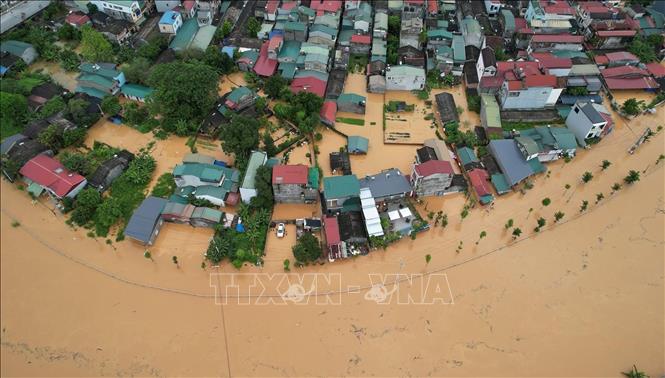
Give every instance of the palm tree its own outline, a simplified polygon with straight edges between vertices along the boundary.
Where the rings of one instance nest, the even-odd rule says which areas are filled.
[[[657,159],[655,164],[658,165],[661,161],[665,160],[665,154],[660,154],[658,158]]]
[[[172,260],[175,265],[179,268],[179,265],[177,256],[172,256]]]
[[[535,232],[539,232],[541,228],[545,226],[546,222],[546,221],[544,218],[540,217],[537,221],[537,226],[534,230]]]
[[[596,203],[600,202],[603,198],[604,200],[604,194],[601,192],[596,195]]]
[[[621,184],[617,183],[616,183],[614,184],[613,184],[611,188],[613,193],[614,192],[615,192],[621,189]]]
[[[583,200],[582,203],[582,204],[580,208],[580,213],[586,211],[588,206],[588,202],[589,203],[587,200]]]
[[[641,371],[640,372],[634,364],[633,367],[629,372],[622,372],[623,375],[628,378],[649,378],[649,376],[645,373]]]
[[[555,222],[557,222],[563,218],[565,214],[563,212],[559,211],[558,211],[554,214]]]
[[[611,162],[607,160],[603,160],[601,164],[601,170],[606,170],[612,164]]]
[[[640,180],[640,174],[639,172],[634,170],[630,170],[628,174],[624,179],[624,182],[628,184],[631,184],[635,182]]]
[[[587,171],[582,175],[582,180],[584,183],[588,183],[593,177],[593,174],[591,172]]]
[[[521,235],[522,231],[520,228],[515,228],[512,233],[513,237],[513,239],[515,239]]]
[[[509,219],[504,226],[506,230],[507,230],[512,227],[514,223],[513,220],[514,219]]]

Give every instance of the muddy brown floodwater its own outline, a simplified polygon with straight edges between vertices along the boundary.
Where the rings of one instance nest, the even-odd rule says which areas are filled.
[[[475,207],[463,221],[459,215],[466,199],[460,195],[429,199],[419,207],[424,212],[441,210],[449,216],[449,224],[362,257],[296,269],[291,272],[339,274],[342,291],[326,297],[335,303],[317,304],[312,296],[307,304],[268,303],[245,305],[230,297],[226,306],[216,304],[214,286],[222,280],[211,272],[236,273],[227,262],[217,269],[199,267],[209,231],[169,224],[154,249],[153,261],[143,258],[144,247],[128,241],[106,245],[103,240],[87,238],[84,230],[73,230],[40,203],[32,204],[25,192],[3,180],[0,223],[1,369],[2,376],[96,376],[101,375],[176,376],[334,376],[446,376],[617,376],[634,364],[653,377],[665,372],[664,291],[665,163],[654,163],[665,147],[662,131],[630,156],[626,151],[646,127],[665,123],[665,106],[656,113],[627,122],[616,117],[617,129],[589,151],[581,151],[572,162],[548,164],[551,174],[537,177],[531,190],[499,197],[491,211]],[[399,285],[398,296],[420,298],[422,282],[442,284],[440,294],[453,304],[401,304],[393,299],[382,305],[366,299],[371,274],[433,273]],[[354,171],[363,176],[394,165],[408,173],[415,146],[381,146],[381,125],[363,127],[372,137],[368,156],[351,158]],[[290,225],[283,240],[269,234],[265,267],[243,267],[242,273],[282,273],[282,260],[289,258],[295,231]],[[136,150],[150,139],[122,126],[96,125],[89,136]],[[172,138],[155,144],[159,172],[169,169],[188,151],[183,140]],[[290,218],[309,216],[317,206],[277,205],[274,217]],[[630,168],[642,172],[640,181],[611,195],[611,184],[621,181]],[[342,146],[344,139],[326,130],[320,146],[321,156]],[[524,232],[515,243],[503,226],[509,218]],[[265,294],[280,294],[280,285],[270,280],[265,285]],[[539,234],[532,231],[541,215],[549,223]],[[579,181],[583,172],[592,171],[595,177],[585,185]],[[583,199],[590,202],[588,211],[581,215],[578,210]],[[605,172],[598,167],[603,158],[613,163]],[[553,216],[559,210],[566,214],[555,226]],[[326,284],[315,293],[329,293],[334,284]],[[170,262],[173,254],[179,255],[180,268]],[[547,208],[540,204],[545,196],[553,201]],[[249,278],[240,278],[241,288],[248,288]],[[321,164],[327,175],[330,168],[325,157]],[[596,205],[596,194],[602,192],[606,198]],[[425,255],[433,257],[427,265]]]

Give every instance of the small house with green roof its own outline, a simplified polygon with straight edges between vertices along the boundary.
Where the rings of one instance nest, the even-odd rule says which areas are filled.
[[[499,137],[503,137],[503,132],[500,114],[500,110],[497,102],[495,96],[484,93],[480,95],[481,99],[481,111],[480,115],[482,128],[484,128],[487,136],[490,137],[494,136]]]
[[[244,86],[235,88],[230,92],[226,94],[224,103],[227,108],[233,111],[237,112],[255,104],[255,103],[258,98],[257,94],[246,86]]]
[[[503,33],[503,37],[508,39],[512,38],[516,30],[516,26],[515,19],[514,15],[510,9],[502,9],[498,17],[498,20],[502,27]]]
[[[468,171],[474,168],[480,168],[480,162],[475,153],[471,148],[465,147],[457,148],[457,154],[459,161],[464,168],[464,169]]]
[[[338,111],[355,113],[358,114],[365,114],[366,101],[366,97],[353,93],[343,93],[339,95],[336,101]]]
[[[8,53],[21,59],[28,65],[32,64],[38,57],[39,55],[36,49],[31,44],[20,41],[8,40],[0,43],[0,52],[4,53]]]
[[[293,40],[303,42],[307,40],[308,32],[308,27],[306,23],[300,22],[291,21],[287,21],[284,25],[284,40],[288,41]]]
[[[193,163],[189,163],[187,164],[179,164],[174,168],[173,173],[176,185],[180,187],[190,186],[195,187],[206,185],[220,186],[224,177],[224,172],[223,167],[211,164]]]
[[[334,48],[337,38],[337,29],[326,25],[318,24],[313,24],[309,29],[308,42],[315,43],[320,45],[324,45],[331,49]]]
[[[332,176],[323,178],[323,196],[325,200],[325,207],[328,214],[336,213],[342,211],[346,203],[359,202],[360,189],[360,185],[359,181],[355,175],[346,175],[344,176]]]
[[[434,49],[439,46],[450,46],[452,43],[453,34],[446,29],[442,28],[437,28],[433,29],[429,29],[427,32],[427,49]]]
[[[525,155],[528,145],[532,153],[524,156],[528,160],[537,157],[540,162],[546,162],[553,161],[565,156],[572,157],[576,155],[577,143],[574,133],[568,129],[561,127],[538,126],[533,128],[519,131],[519,137],[515,137],[521,152]],[[525,140],[527,146],[522,146]]]
[[[266,163],[267,159],[267,154],[262,151],[252,151],[240,189],[240,195],[243,202],[248,204],[251,200],[251,199],[257,195],[256,184],[256,174],[258,169]]]
[[[406,90],[404,91],[421,90],[424,88],[426,79],[425,70],[421,67],[416,67],[405,65],[387,66],[385,75],[386,79],[386,90]]]
[[[280,49],[278,54],[277,59],[280,64],[285,63],[296,63],[298,57],[300,53],[301,45],[302,43],[298,41],[285,41]]]
[[[350,154],[367,154],[368,151],[369,141],[367,138],[360,136],[349,136],[347,142],[347,149]]]
[[[116,95],[125,84],[125,77],[123,72],[117,69],[115,64],[111,63],[92,63],[84,62],[79,67],[80,73],[77,79],[77,84],[76,92],[81,92],[98,98],[102,98],[109,95]]]
[[[466,54],[466,47],[464,37],[460,35],[454,35],[452,40],[453,58],[453,68],[452,73],[456,76],[462,76],[463,72],[464,65],[467,59]]]
[[[197,227],[213,227],[219,223],[220,223],[224,215],[224,213],[218,210],[213,209],[205,207],[196,207],[192,213],[190,219],[190,225]]]
[[[129,83],[122,86],[121,91],[122,95],[129,99],[141,102],[145,102],[148,96],[154,91],[152,88],[138,84],[133,84]]]
[[[181,51],[185,50],[190,47],[190,45],[194,39],[199,29],[198,23],[195,18],[191,18],[184,21],[182,27],[178,31],[178,32],[169,45],[170,48],[175,51]]]
[[[304,165],[301,164],[297,165],[275,165],[272,170],[272,185],[275,203],[313,203],[317,201],[318,195],[318,169],[314,167],[309,168]]]

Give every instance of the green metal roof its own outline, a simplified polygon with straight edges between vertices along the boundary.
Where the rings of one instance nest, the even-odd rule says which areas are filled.
[[[41,196],[41,194],[45,191],[44,187],[35,182],[31,182],[27,188],[27,191],[37,197]]]
[[[492,195],[488,194],[487,195],[481,196],[480,199],[479,198],[481,204],[485,205],[491,203],[493,200],[494,199]]]
[[[309,187],[314,188],[318,188],[319,186],[319,178],[320,176],[319,171],[317,167],[310,167],[308,170],[308,183]]]
[[[236,103],[240,102],[241,99],[246,96],[253,96],[254,92],[248,88],[244,86],[240,87],[238,87],[234,89],[227,95],[226,99]]]
[[[195,176],[199,178],[204,181],[213,181],[217,182],[221,180],[224,175],[224,171],[218,166],[210,164],[199,164],[195,163],[193,164],[179,164],[174,168],[173,175],[177,177],[187,175]]]
[[[474,162],[478,162],[479,161],[473,150],[467,147],[462,147],[457,149],[457,154],[459,158],[463,165]]]
[[[503,16],[505,21],[505,29],[510,30],[514,31],[516,26],[515,25],[515,20],[514,16],[512,12],[506,9],[501,10],[501,12]]]
[[[481,103],[483,111],[486,117],[486,127],[492,127],[501,128],[502,126],[499,107],[494,96],[487,94],[481,94]]]
[[[569,129],[562,127],[561,128],[557,127],[551,127],[550,130],[560,149],[567,150],[573,150],[577,149],[577,141],[574,134]]]
[[[330,35],[333,39],[335,38],[337,34],[337,30],[334,28],[321,24],[315,24],[310,28],[309,32],[310,34],[316,32],[321,32]]]
[[[33,47],[31,44],[20,41],[8,40],[0,43],[0,51],[5,51],[10,53],[16,56],[22,56],[26,49]]]
[[[104,68],[96,64],[84,62],[79,65],[79,70],[83,73],[98,75],[104,77],[108,79],[114,79],[120,75],[122,72],[115,69]]]
[[[359,197],[354,197],[345,201],[343,205],[341,210],[342,212],[361,211],[362,207],[361,202]]]
[[[498,194],[502,194],[506,193],[510,191],[510,187],[507,182],[504,175],[502,174],[495,174],[491,175],[491,181],[496,190]]]
[[[191,47],[200,49],[201,50],[206,50],[209,45],[214,37],[216,31],[216,27],[211,25],[205,25],[207,26],[200,27],[194,37],[191,43]]]
[[[174,50],[184,50],[188,48],[198,30],[198,22],[194,17],[189,19],[185,20],[183,24],[171,42],[169,47]]]
[[[278,67],[279,72],[282,77],[288,80],[292,80],[294,77],[296,70],[297,66],[296,63],[288,63],[284,62],[286,63],[280,63]]]
[[[144,99],[154,91],[153,89],[142,85],[136,84],[125,84],[121,89],[121,91],[124,95],[129,96],[136,97]]]
[[[208,185],[204,185],[196,188],[194,192],[194,196],[208,196],[216,198],[223,200],[228,192],[225,188],[218,186]]]
[[[450,46],[444,46],[446,45],[442,46],[438,46],[436,50],[436,54],[440,59],[443,58],[447,58],[452,59],[454,55],[454,51],[453,50]]]
[[[315,17],[316,13],[314,10],[308,7],[300,5],[297,9],[298,12],[309,17]]]
[[[525,149],[527,154],[530,155],[537,154],[543,150],[543,149],[539,147],[537,143],[531,138],[527,136],[525,136],[522,132],[521,136],[517,137],[514,138],[516,142],[520,145]]]
[[[94,97],[102,99],[107,96],[109,95],[109,94],[100,90],[99,89],[85,86],[77,86],[75,90],[76,93],[84,93]]]
[[[250,157],[243,182],[242,184],[242,188],[251,189],[255,189],[255,179],[258,168],[262,166],[265,162],[267,158],[266,153],[261,151],[253,151]]]
[[[307,29],[307,25],[305,23],[299,22],[289,21],[285,23],[284,28],[285,31],[304,31]]]
[[[395,65],[390,67],[390,70],[386,72],[386,76],[415,76],[420,75],[424,76],[425,74],[424,69],[420,67],[416,67],[407,65]]]
[[[346,103],[358,103],[365,102],[366,98],[363,96],[353,93],[343,93],[341,94],[340,94],[336,101],[337,101],[337,104]]]
[[[373,38],[372,49],[372,54],[374,55],[385,56],[387,53],[387,42],[376,38],[374,40]]]
[[[329,56],[315,53],[309,53],[305,55],[305,62],[317,62],[322,64],[327,65],[327,64],[329,60]]]
[[[452,46],[454,53],[454,60],[458,62],[462,62],[466,61],[466,57],[465,44],[464,37],[460,35],[454,35],[453,38]]]
[[[440,28],[447,29],[449,25],[449,22],[446,20],[437,20],[437,24],[436,22],[437,28]]]
[[[300,48],[300,53],[307,54],[317,54],[321,55],[328,56],[330,52],[330,49],[326,46],[319,45],[317,44],[307,43],[303,43]]]
[[[431,29],[427,31],[427,36],[429,39],[440,38],[451,39],[453,38],[453,34],[445,29],[440,28],[438,29]]]
[[[347,148],[350,153],[368,153],[369,140],[361,136],[348,136],[348,144]]]
[[[105,77],[99,75],[89,74],[81,74],[78,78],[78,82],[88,82],[96,84],[110,90],[114,87],[115,83],[114,81]]]
[[[199,218],[209,220],[214,222],[218,222],[223,218],[223,213],[217,210],[205,207],[197,207],[193,212],[191,218]]]
[[[355,175],[347,175],[343,176],[336,176],[324,177],[323,180],[324,194],[325,198],[330,199],[350,197],[359,196],[360,188],[360,183]]]
[[[541,162],[540,162],[538,158],[534,158],[529,160],[528,159],[527,163],[531,168],[534,173],[542,173],[548,170],[547,169]]]
[[[278,60],[286,58],[292,59],[295,61],[299,54],[301,47],[301,42],[293,40],[289,41],[285,41],[282,46],[278,54]]]

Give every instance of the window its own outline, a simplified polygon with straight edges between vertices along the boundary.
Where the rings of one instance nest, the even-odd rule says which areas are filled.
[[[600,130],[602,130],[606,124],[603,124],[599,126]]]
[[[580,112],[579,111],[580,109],[576,106],[574,109],[574,111],[576,114]]]
[[[586,139],[592,138],[593,136],[593,132],[592,134],[591,132],[587,134]]]
[[[520,92],[509,92],[509,97],[518,97],[520,96]]]

